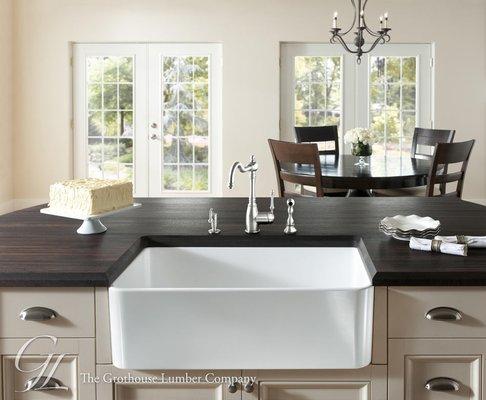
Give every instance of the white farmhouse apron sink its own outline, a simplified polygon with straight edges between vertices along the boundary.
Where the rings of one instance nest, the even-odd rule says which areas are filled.
[[[109,288],[111,336],[114,366],[125,369],[340,369],[358,368],[368,365],[371,360],[373,306],[373,289],[370,275],[357,247],[146,247],[131,263]]]

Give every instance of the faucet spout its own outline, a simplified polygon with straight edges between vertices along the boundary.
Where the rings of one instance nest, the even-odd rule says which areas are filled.
[[[236,170],[238,170],[242,173],[249,172],[256,172],[258,168],[258,164],[256,162],[255,157],[256,156],[252,155],[249,163],[245,166],[244,166],[239,162],[238,161],[233,164],[230,171],[228,183],[228,187],[229,189],[233,189],[234,185],[234,177]]]
[[[271,224],[274,220],[274,216],[273,212],[274,208],[273,195],[274,197],[273,190],[271,197],[270,212],[262,213],[259,212],[255,198],[255,189],[256,173],[258,169],[258,165],[253,154],[249,163],[244,166],[239,162],[235,162],[232,166],[230,171],[228,183],[228,188],[231,189],[234,187],[234,180],[235,172],[238,170],[243,173],[249,172],[250,180],[250,191],[246,214],[246,227],[245,232],[251,234],[259,233],[259,224]]]
[[[243,167],[240,162],[235,162],[232,166],[230,171],[228,183],[228,187],[229,189],[233,189],[234,185],[234,176],[237,168],[242,172]]]

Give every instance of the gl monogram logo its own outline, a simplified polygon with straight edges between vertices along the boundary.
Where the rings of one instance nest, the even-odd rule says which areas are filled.
[[[58,338],[50,335],[40,335],[28,340],[18,351],[15,358],[15,366],[18,371],[26,373],[36,373],[35,377],[29,380],[29,382],[25,389],[21,391],[15,391],[21,393],[33,390],[49,389],[46,385],[53,379],[53,376],[66,354],[64,353],[56,355],[53,353],[46,354],[46,359],[39,365],[31,369],[22,369],[20,364],[26,350],[34,341],[41,339],[48,339],[52,341],[55,346],[57,344]],[[57,386],[56,389],[68,390],[68,388],[63,386]],[[48,370],[49,366],[52,362],[52,367]]]

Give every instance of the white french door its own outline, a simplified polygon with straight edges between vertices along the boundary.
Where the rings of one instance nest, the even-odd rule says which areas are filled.
[[[433,87],[432,46],[428,44],[389,44],[376,47],[372,53],[363,57],[360,66],[356,62],[356,56],[348,53],[339,45],[293,43],[281,45],[281,139],[294,142],[294,126],[338,125],[341,139],[341,148],[344,148],[343,134],[346,130],[359,126],[372,128],[379,140],[373,147],[375,153],[402,154],[409,153],[414,126],[433,127],[432,109],[433,105]]]
[[[111,179],[132,179],[135,196],[148,196],[152,197],[175,196],[221,195],[221,46],[217,44],[175,44],[75,44],[74,49],[74,80],[75,178],[92,177]]]
[[[150,132],[149,156],[150,164],[149,184],[151,196],[170,195],[184,193],[221,195],[221,165],[217,161],[221,154],[221,75],[221,59],[220,44],[204,45],[155,44],[149,46],[149,98],[151,99],[149,108]]]

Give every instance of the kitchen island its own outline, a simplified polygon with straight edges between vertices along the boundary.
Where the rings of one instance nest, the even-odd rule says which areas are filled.
[[[41,214],[39,206],[0,216],[0,353],[2,364],[0,389],[4,400],[15,399],[24,387],[31,388],[22,399],[43,394],[34,389],[36,372],[19,371],[15,364],[16,354],[29,338],[37,338],[24,352],[29,369],[44,363],[46,353],[65,354],[46,383],[63,399],[104,400],[190,399],[219,400],[321,400],[341,398],[375,400],[441,399],[449,395],[478,400],[484,399],[486,341],[486,249],[470,249],[467,257],[409,250],[408,243],[388,238],[378,230],[378,222],[385,216],[416,214],[441,220],[443,235],[484,235],[486,231],[486,207],[452,198],[298,198],[295,207],[297,236],[283,235],[288,209],[284,198],[275,199],[275,223],[261,226],[261,233],[254,235],[243,234],[247,198],[175,199],[136,199],[144,206],[104,218],[108,231],[102,234],[85,236],[76,233],[79,221]],[[131,266],[133,274],[129,282],[144,281],[145,273],[133,269],[136,258],[146,246],[189,247],[306,247],[353,246],[358,248],[374,287],[368,287],[372,298],[364,320],[372,333],[368,338],[369,358],[357,368],[339,369],[295,369],[290,356],[293,346],[283,346],[279,354],[292,369],[263,369],[265,353],[273,342],[285,337],[278,332],[287,318],[302,317],[313,328],[303,331],[298,323],[285,330],[296,329],[297,334],[289,336],[317,350],[319,344],[304,340],[305,334],[317,330],[316,317],[329,333],[349,332],[339,315],[343,311],[351,322],[366,314],[356,308],[356,301],[344,301],[352,312],[346,312],[343,302],[330,302],[328,312],[307,312],[311,307],[303,307],[289,315],[291,307],[277,308],[280,321],[271,314],[263,318],[256,295],[253,306],[226,310],[216,296],[210,297],[215,313],[186,330],[185,317],[192,321],[206,314],[204,307],[185,307],[183,301],[140,302],[131,310],[142,322],[130,324],[121,330],[113,321],[127,317],[128,313],[116,311],[112,283]],[[165,353],[154,355],[162,346],[160,333],[169,330],[175,340],[162,343],[177,354],[181,334],[185,334],[189,357],[208,341],[207,330],[220,333],[221,338],[201,361],[205,370],[163,370]],[[138,343],[145,351],[133,352],[159,368],[142,371],[117,367],[111,346]],[[220,235],[208,235],[208,212],[211,207],[218,213]],[[257,342],[262,350],[245,362],[254,369],[243,369],[238,354],[249,350]],[[233,362],[231,369],[214,368],[216,355],[230,357]],[[322,265],[329,271],[340,266],[322,256]],[[224,338],[237,336],[238,346],[223,346]],[[303,273],[304,255],[301,262],[294,259],[295,274]],[[166,314],[181,314],[179,322],[170,324]],[[268,199],[258,199],[260,210],[268,208]],[[130,340],[125,338],[133,326],[138,329]],[[357,334],[351,349],[365,336]],[[158,293],[161,289],[149,287],[146,292]],[[156,339],[148,340],[146,332],[153,333]],[[325,338],[316,331],[320,341]]]

